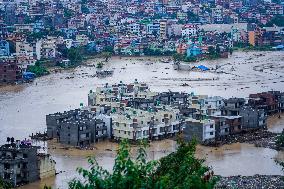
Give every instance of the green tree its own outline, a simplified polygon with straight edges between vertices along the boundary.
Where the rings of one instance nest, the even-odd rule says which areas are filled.
[[[83,176],[84,180],[72,180],[69,184],[69,189],[92,189],[96,188],[103,189],[153,189],[170,189],[174,188],[179,189],[212,189],[216,182],[215,177],[209,177],[205,176],[209,169],[209,168],[203,165],[204,161],[194,157],[196,144],[195,142],[187,143],[179,140],[178,144],[178,148],[176,152],[174,152],[158,161],[147,161],[147,156],[146,149],[147,145],[145,142],[141,142],[138,150],[138,154],[136,158],[132,158],[130,152],[130,144],[124,139],[120,144],[112,172],[111,173],[101,167],[94,158],[89,158],[88,162],[90,163],[90,169],[77,168],[78,172]]]
[[[114,48],[111,46],[106,46],[104,49],[105,53],[106,52],[114,53]]]
[[[76,48],[75,47],[71,47],[71,48],[67,50],[67,57],[70,61],[73,66],[79,65],[83,60],[82,54],[83,54],[82,50],[83,51],[80,47]]]
[[[282,132],[276,139],[275,143],[277,148],[284,147],[284,133],[282,130]]]
[[[89,14],[90,12],[88,7],[84,4],[82,4],[81,9],[82,13]]]
[[[74,17],[74,14],[71,10],[67,9],[64,9],[64,17],[68,19],[70,19],[73,15]]]
[[[142,143],[138,151],[138,155],[135,160],[131,158],[130,149],[130,144],[125,140],[120,143],[120,144],[113,169],[112,174],[98,165],[97,161],[93,158],[89,158],[88,162],[90,163],[90,171],[79,167],[78,171],[83,177],[85,179],[85,183],[78,180],[74,180],[69,183],[69,188],[74,189],[86,189],[97,188],[104,189],[109,188],[113,189],[132,188],[136,189],[143,188],[149,188],[149,186],[152,186],[152,178],[156,167],[158,162],[154,161],[146,162],[147,155],[145,150],[146,144],[145,142]]]
[[[43,61],[36,61],[35,65],[31,65],[27,67],[27,71],[30,72],[34,73],[37,77],[39,77],[45,75],[49,73],[45,66],[42,64],[44,64]]]
[[[271,27],[275,24],[275,25],[280,27],[284,27],[284,16],[282,15],[277,15],[273,17],[266,25],[266,26]]]
[[[0,177],[0,189],[11,189],[12,187],[13,186],[9,183],[5,181]]]
[[[159,166],[156,171],[155,176],[157,178],[156,182],[160,187],[158,188],[176,188],[180,189],[184,188],[191,189],[209,189],[213,188],[217,181],[217,178],[213,177],[208,177],[208,179],[204,178],[209,169],[208,167],[204,165],[204,159],[198,159],[195,157],[196,145],[196,140],[189,143],[184,142],[184,141],[179,139],[178,142],[179,146],[176,152],[174,152],[165,157],[161,158]]]
[[[208,53],[209,55],[213,55],[216,54],[216,51],[214,47],[213,46],[209,46],[208,49]]]
[[[103,52],[102,51],[101,55],[105,60],[105,62],[108,62],[109,58],[111,58],[112,54],[111,52],[105,52],[107,51]]]
[[[188,21],[191,22],[199,21],[199,16],[192,12],[193,11],[188,11],[187,13]]]

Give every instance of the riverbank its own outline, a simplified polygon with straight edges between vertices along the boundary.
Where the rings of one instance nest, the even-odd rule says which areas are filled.
[[[246,143],[253,144],[257,147],[269,148],[272,149],[277,150],[275,143],[276,137],[280,134],[270,132],[270,131],[265,130],[261,129],[260,130],[244,132],[238,134],[232,135],[230,135],[225,138],[221,139],[217,141],[204,143],[203,145],[208,146],[214,147],[218,147],[224,145],[236,143]]]
[[[239,176],[221,177],[220,179],[215,187],[215,189],[263,189],[283,189],[284,187],[284,177],[279,175],[255,175],[253,176]]]

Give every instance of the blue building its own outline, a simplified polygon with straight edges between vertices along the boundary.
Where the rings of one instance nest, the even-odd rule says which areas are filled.
[[[93,53],[98,52],[97,46],[95,42],[92,41],[88,43],[86,49],[89,53]]]
[[[1,41],[0,42],[0,56],[9,56],[10,55],[9,44],[7,41],[3,40]]]
[[[148,34],[152,34],[155,35],[160,33],[160,23],[156,22],[152,23],[151,23],[147,25],[147,32]]]
[[[194,57],[198,56],[202,54],[202,49],[193,44],[193,45],[190,46],[187,50],[187,57]]]

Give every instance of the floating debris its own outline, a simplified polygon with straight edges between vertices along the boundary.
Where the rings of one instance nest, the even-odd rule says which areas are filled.
[[[113,75],[113,72],[115,71],[111,70],[100,70],[102,71],[97,71],[96,73],[98,77],[105,77]]]

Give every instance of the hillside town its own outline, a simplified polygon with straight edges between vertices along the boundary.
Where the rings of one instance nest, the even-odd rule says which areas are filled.
[[[173,56],[175,60],[190,61],[195,61],[200,59],[226,57],[236,48],[244,48],[274,50],[283,49],[284,34],[283,13],[284,1],[244,1],[236,0],[232,1],[218,0],[195,1],[191,0],[153,0],[127,1],[97,0],[93,1],[85,0],[49,0],[45,1],[33,0],[0,0],[0,84],[14,83],[31,80],[47,73],[46,67],[52,66],[73,67],[81,64],[83,56],[102,54],[107,57],[111,55],[130,56]]]
[[[154,140],[160,140],[172,137],[182,133],[185,140],[189,141],[195,139],[204,144],[216,142],[247,131],[267,130],[267,116],[277,114],[284,111],[284,92],[272,91],[253,94],[249,95],[248,99],[240,98],[233,98],[225,99],[219,96],[215,96],[199,95],[169,91],[160,93],[152,92],[147,84],[137,81],[126,84],[122,82],[112,85],[106,84],[102,87],[98,87],[95,91],[90,91],[88,95],[88,106],[82,105],[80,109],[72,110],[61,113],[50,114],[46,116],[47,132],[48,138],[56,138],[58,142],[63,144],[84,147],[103,140],[113,140],[118,141],[123,139],[127,139],[133,142],[144,139],[151,141]]]

